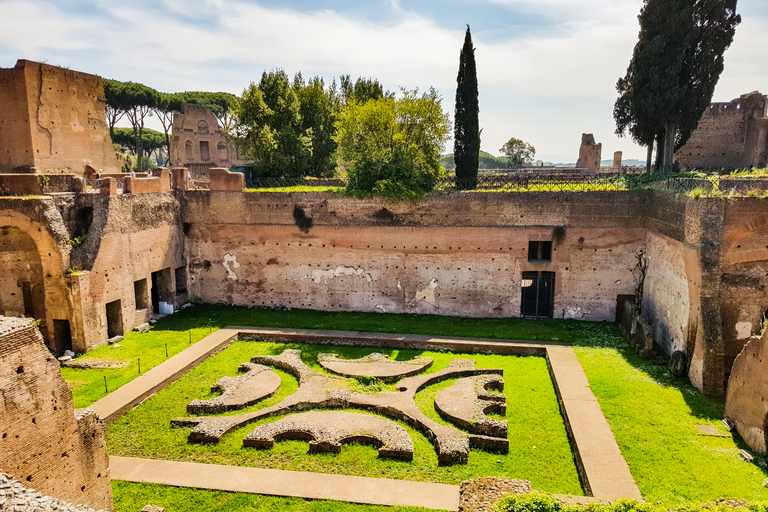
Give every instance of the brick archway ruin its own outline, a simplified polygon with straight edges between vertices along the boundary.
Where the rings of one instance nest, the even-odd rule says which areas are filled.
[[[10,302],[15,308],[7,311],[18,315],[33,316],[40,322],[40,330],[44,335],[46,342],[52,349],[61,351],[72,347],[72,339],[75,332],[73,309],[65,272],[69,265],[69,250],[63,250],[45,226],[16,211],[0,210],[0,271],[10,275],[11,279],[4,280],[7,287],[15,286],[16,290],[8,293],[21,293],[22,297],[14,296],[15,300]],[[26,273],[20,274],[13,269],[12,264],[24,266]],[[8,251],[6,247],[9,243],[15,246],[16,251]],[[12,261],[15,255],[15,260],[26,259],[27,261]],[[25,294],[27,305],[25,309]],[[17,282],[11,282],[15,278]]]

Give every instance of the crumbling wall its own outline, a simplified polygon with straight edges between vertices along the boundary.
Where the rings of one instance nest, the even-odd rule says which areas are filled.
[[[61,375],[58,363],[43,344],[42,337],[28,321],[0,317],[0,397],[0,451],[3,455],[0,461],[0,471],[10,474],[27,486],[64,501],[85,504],[94,508],[112,509],[112,501],[107,454],[105,446],[105,425],[94,412],[86,410],[74,411],[71,393]]]
[[[726,399],[726,417],[732,421],[744,441],[756,452],[765,454],[768,443],[768,335],[754,336],[749,339],[743,349],[735,359],[728,384]]]
[[[240,166],[246,163],[240,154],[234,142],[227,140],[226,136],[222,133],[216,117],[208,106],[188,104],[183,104],[181,113],[174,114],[171,137],[170,157],[171,165],[175,166],[206,165],[213,167],[225,167]]]
[[[765,167],[768,163],[768,117],[766,113],[768,98],[758,92],[752,92],[726,103],[712,103],[703,114],[698,126],[686,144],[676,152],[676,160],[682,169],[703,169]]]
[[[42,173],[69,173],[84,175],[86,164],[96,169],[117,170],[118,166],[105,120],[105,106],[102,80],[98,76],[31,61],[19,60],[13,69],[0,69],[0,127],[0,173],[31,171],[33,167]]]
[[[728,201],[726,206],[725,233],[722,254],[721,305],[723,324],[724,362],[726,374],[730,371],[731,365],[752,334],[760,332],[768,306],[768,218],[765,212],[765,202],[756,198],[736,198]]]
[[[657,344],[662,347],[667,354],[680,351],[690,354],[694,347],[688,345],[688,333],[691,314],[691,303],[696,301],[698,289],[689,281],[688,273],[696,274],[689,267],[697,267],[697,256],[695,250],[678,241],[649,231],[646,245],[647,271],[645,278],[642,309],[644,315],[653,320],[654,337]]]
[[[332,194],[239,194],[208,192],[188,192],[184,220],[190,227],[188,241],[190,295],[195,300],[243,305],[273,305],[334,311],[343,310],[422,313],[483,317],[521,316],[521,273],[528,271],[556,272],[553,317],[614,320],[618,295],[632,293],[632,251],[644,246],[645,234],[630,213],[637,205],[630,194],[602,195],[525,194],[521,195],[486,194],[432,196],[417,203],[387,203],[377,200],[360,200]],[[529,241],[553,241],[551,262],[529,262]],[[603,216],[593,215],[600,208]]]
[[[583,134],[579,151],[579,157],[576,166],[577,168],[586,169],[592,172],[598,172],[601,166],[602,150],[602,143],[596,143],[593,134],[588,134]]]
[[[163,282],[165,294],[170,293],[170,302],[178,305],[186,301],[186,294],[176,294],[175,269],[185,267],[184,245],[181,223],[181,205],[172,193],[106,196],[88,194],[79,198],[78,207],[92,207],[93,221],[88,231],[88,239],[83,246],[73,250],[72,262],[81,271],[69,277],[72,300],[82,312],[79,319],[84,336],[81,343],[73,348],[77,351],[87,351],[107,343],[109,336],[109,319],[106,305],[119,300],[119,325],[113,334],[121,334],[150,319],[153,310],[151,298],[153,291],[152,272],[166,271],[170,278],[170,283]],[[137,303],[134,282],[146,280],[146,304]]]

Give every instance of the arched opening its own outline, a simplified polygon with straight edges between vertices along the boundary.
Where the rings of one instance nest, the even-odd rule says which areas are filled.
[[[37,245],[30,235],[21,229],[11,226],[2,226],[0,230],[0,315],[19,317],[23,316],[33,318],[41,322],[40,328],[45,335],[45,301],[44,274],[41,260]]]
[[[204,121],[202,120],[198,122],[198,134],[201,135],[205,135],[209,133],[209,131],[208,124]]]

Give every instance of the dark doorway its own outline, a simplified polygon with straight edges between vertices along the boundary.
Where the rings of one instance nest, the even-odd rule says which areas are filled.
[[[554,296],[555,272],[522,272],[521,316],[526,317],[551,318],[553,316],[554,304]]]
[[[23,299],[24,313],[25,317],[34,318],[34,304],[33,299],[32,284],[28,282],[22,282],[22,291]]]
[[[165,302],[173,304],[173,293],[171,287],[171,269],[168,268],[151,273],[151,286],[152,284],[151,295],[152,305],[154,313],[160,313],[159,302]]]
[[[123,328],[121,304],[120,299],[106,304],[108,339],[123,334]]]
[[[53,321],[55,350],[58,352],[62,352],[72,349],[72,340],[69,320],[60,320],[54,319]]]
[[[178,295],[187,294],[187,276],[186,267],[180,267],[175,269],[174,273],[175,275],[175,286],[176,294]]]
[[[208,161],[210,160],[210,156],[209,145],[208,141],[200,141],[200,159],[203,161]]]
[[[148,308],[147,279],[142,279],[134,282],[135,302],[135,306],[136,310],[142,310]]]
[[[635,295],[617,295],[617,299],[615,319],[615,323],[622,323],[623,319],[624,313],[625,302],[629,301],[633,304],[636,298]]]

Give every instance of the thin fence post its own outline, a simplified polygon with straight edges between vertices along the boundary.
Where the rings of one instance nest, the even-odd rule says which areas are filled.
[[[106,375],[105,374],[104,379],[105,392],[108,394],[107,379]]]
[[[140,362],[140,358],[138,358],[138,374],[141,375],[141,369]]]

